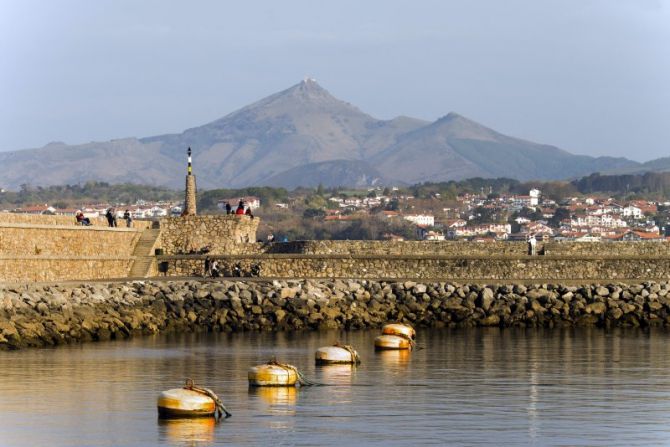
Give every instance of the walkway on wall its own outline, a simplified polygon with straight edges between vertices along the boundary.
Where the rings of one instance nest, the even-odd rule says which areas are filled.
[[[135,260],[130,270],[129,275],[130,278],[147,278],[151,273],[151,268],[155,259],[153,251],[156,242],[160,234],[160,229],[145,229],[142,233],[139,240],[136,245],[133,254]]]

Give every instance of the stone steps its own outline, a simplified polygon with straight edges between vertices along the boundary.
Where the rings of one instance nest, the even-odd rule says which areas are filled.
[[[129,272],[129,277],[136,278],[143,278],[148,277],[152,266],[154,262],[154,255],[152,251],[158,238],[160,235],[160,229],[145,229],[142,233],[134,249],[133,254],[135,260]]]

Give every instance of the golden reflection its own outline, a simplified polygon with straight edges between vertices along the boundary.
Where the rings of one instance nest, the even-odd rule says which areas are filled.
[[[171,443],[179,445],[196,446],[202,444],[210,444],[214,442],[215,434],[216,420],[211,416],[206,418],[178,419],[159,419],[158,422],[160,431],[164,438]]]
[[[257,396],[264,402],[275,410],[284,407],[284,412],[286,412],[286,407],[294,407],[297,401],[298,391],[297,387],[249,387],[249,393]]]
[[[411,350],[383,350],[376,353],[381,357],[382,364],[386,367],[400,367],[398,366],[406,367],[409,365],[411,358]]]
[[[319,374],[319,381],[326,384],[350,384],[352,381],[356,370],[356,366],[351,364],[334,364],[330,365],[322,365],[318,366],[317,370]]]

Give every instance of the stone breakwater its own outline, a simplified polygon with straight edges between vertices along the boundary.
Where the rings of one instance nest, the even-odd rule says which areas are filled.
[[[400,321],[419,327],[463,327],[486,326],[512,327],[597,326],[670,326],[670,282],[648,282],[637,284],[592,284],[577,286],[547,284],[525,285],[520,284],[492,285],[460,284],[445,282],[429,283],[355,280],[225,281],[142,282],[101,284],[0,286],[0,349],[14,349],[98,340],[121,339],[137,334],[150,334],[168,331],[194,332],[211,331],[309,330],[339,328],[352,329],[377,327],[389,321]]]

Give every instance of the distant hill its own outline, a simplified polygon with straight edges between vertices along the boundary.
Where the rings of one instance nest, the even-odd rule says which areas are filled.
[[[570,178],[598,171],[633,167],[639,164],[624,158],[578,156],[552,146],[538,144],[506,136],[455,113],[451,113],[429,125],[403,135],[397,143],[372,158],[373,165],[386,175],[410,183],[426,181],[458,180],[475,177],[509,177],[524,181],[535,179],[549,180]]]
[[[344,186],[360,188],[364,187],[393,184],[398,182],[386,178],[377,170],[364,161],[358,160],[335,160],[302,165],[288,170],[266,179],[265,184],[269,186],[282,187],[289,189],[293,189],[299,186],[315,186],[320,184],[326,187],[333,187]]]
[[[37,186],[78,183],[93,180],[114,183],[129,182],[182,188],[185,171],[185,149],[189,146],[194,150],[194,166],[200,188],[237,188],[257,185],[306,186],[356,186],[453,180],[471,177],[511,177],[521,180],[568,179],[595,172],[626,171],[645,168],[641,164],[622,158],[581,156],[550,146],[530,142],[503,135],[455,113],[451,113],[432,123],[408,117],[379,120],[334,97],[313,80],[307,79],[302,82],[207,124],[178,133],[137,139],[131,138],[69,146],[62,143],[54,143],[41,148],[0,153],[0,186],[15,189],[25,183]]]

